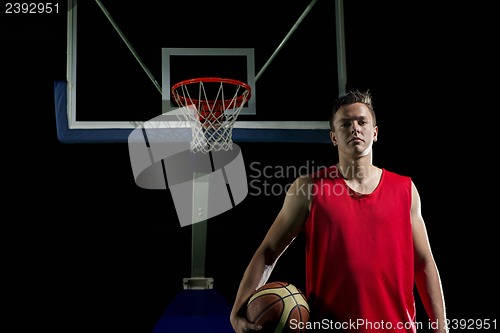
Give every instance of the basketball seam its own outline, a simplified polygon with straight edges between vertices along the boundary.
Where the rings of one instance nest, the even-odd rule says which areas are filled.
[[[255,322],[256,322],[266,314],[269,309],[273,307],[277,302],[284,302],[282,298],[279,299],[273,302],[267,306],[262,310],[260,314],[255,320]],[[282,312],[281,310],[280,319],[283,315],[283,312],[285,308],[285,306],[284,305]]]

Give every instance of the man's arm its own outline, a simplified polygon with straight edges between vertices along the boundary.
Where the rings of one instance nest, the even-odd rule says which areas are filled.
[[[256,289],[266,283],[277,261],[281,255],[295,238],[300,231],[307,218],[309,211],[309,188],[310,179],[307,177],[298,177],[290,187],[286,195],[283,206],[259,247],[258,247],[245,271],[239,286],[233,307],[230,316],[230,320],[234,330],[238,333],[248,332],[251,330],[261,330],[257,326],[249,323],[242,312],[245,308],[247,300]]]
[[[430,321],[434,323],[438,323],[438,328],[434,331],[440,333],[447,332],[446,323],[446,313],[445,304],[441,281],[439,273],[431,250],[425,225],[421,212],[421,205],[419,193],[412,182],[412,196],[411,213],[413,240],[414,244],[415,274],[415,280],[418,292]]]

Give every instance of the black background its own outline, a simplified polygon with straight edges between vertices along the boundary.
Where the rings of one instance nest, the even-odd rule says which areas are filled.
[[[169,192],[140,189],[134,182],[126,143],[104,144],[61,144],[56,135],[53,82],[66,78],[66,12],[48,15],[6,15],[2,7],[1,25],[2,65],[1,109],[4,117],[3,135],[3,272],[6,289],[13,296],[6,308],[16,313],[15,331],[40,331],[61,332],[76,331],[149,333],[182,286],[182,279],[190,274],[190,227],[180,228]],[[444,3],[438,8],[426,3],[404,2],[346,1],[346,35],[349,87],[372,89],[380,128],[374,154],[374,164],[412,177],[421,193],[423,214],[426,221],[431,244],[441,275],[450,319],[479,320],[497,317],[498,247],[496,230],[497,174],[496,160],[498,140],[495,136],[498,107],[498,86],[495,80],[496,61],[493,51],[497,38],[491,9],[480,3],[470,4]],[[215,287],[231,304],[247,263],[280,208],[282,195],[250,195],[238,207],[208,222],[207,275],[215,278]],[[336,163],[336,151],[326,144],[240,142],[250,181],[256,177],[251,166],[302,166],[309,163],[319,166]],[[299,237],[280,260],[272,277],[303,285],[301,241]],[[291,182],[292,178],[276,177],[270,180],[277,184]],[[109,84],[98,79],[99,86]],[[419,319],[426,317],[419,309]]]

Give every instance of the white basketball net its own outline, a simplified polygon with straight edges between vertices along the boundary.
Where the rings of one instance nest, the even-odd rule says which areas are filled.
[[[191,152],[204,152],[226,150],[232,149],[232,132],[234,124],[241,110],[250,97],[251,93],[250,87],[246,84],[242,82],[230,79],[216,78],[201,78],[183,81],[173,86],[171,91],[174,99],[181,109],[192,130]]]

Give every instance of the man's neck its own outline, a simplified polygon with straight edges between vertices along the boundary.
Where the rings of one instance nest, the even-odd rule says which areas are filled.
[[[350,180],[362,183],[367,180],[371,179],[378,174],[379,168],[375,167],[372,163],[370,158],[367,155],[365,158],[361,158],[356,160],[340,160],[337,166],[342,177],[347,180]]]
[[[340,173],[344,179],[362,179],[368,177],[370,172],[373,166],[368,164],[364,165],[354,164],[346,164],[338,163],[337,166],[339,170]]]
[[[361,194],[370,194],[375,190],[379,183],[381,178],[382,170],[375,166],[370,163],[361,164],[345,163],[340,163],[336,165],[338,166],[339,172],[342,176],[349,187],[353,190]]]

